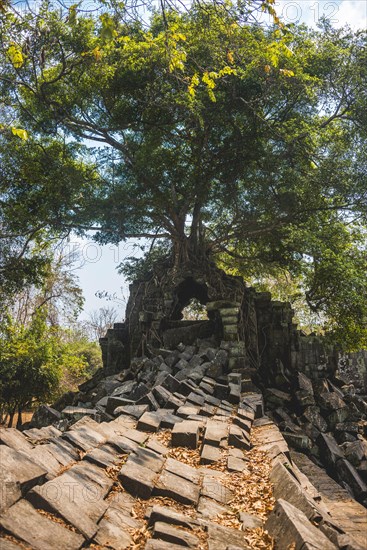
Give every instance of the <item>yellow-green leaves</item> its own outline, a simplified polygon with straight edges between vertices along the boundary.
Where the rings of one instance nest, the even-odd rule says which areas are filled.
[[[68,21],[70,25],[74,25],[76,22],[77,14],[77,10],[78,4],[73,4],[69,9],[69,14]]]
[[[16,136],[25,141],[28,139],[28,134],[26,130],[18,128],[12,127],[11,130],[13,135]]]
[[[280,73],[284,75],[284,76],[291,77],[295,76],[295,75],[294,71],[286,69],[280,69]]]
[[[24,63],[24,57],[21,49],[17,44],[13,43],[8,47],[7,54],[14,68],[21,68]]]
[[[111,42],[117,35],[116,24],[114,20],[108,13],[104,13],[99,18],[101,22],[102,26],[100,33],[101,39],[105,42]]]
[[[225,66],[217,72],[213,71],[209,72],[205,71],[202,77],[202,81],[206,86],[209,97],[211,101],[216,102],[216,98],[213,91],[216,86],[216,81],[226,75],[236,75],[237,73],[236,69],[228,66]],[[189,90],[190,95],[194,95],[190,91],[190,85]]]
[[[167,37],[166,37],[168,49],[169,59],[169,71],[172,72],[177,69],[180,70],[184,70],[185,64],[187,57],[186,53],[179,42],[186,42],[186,36],[182,33],[177,31],[178,25],[173,25],[167,33]]]

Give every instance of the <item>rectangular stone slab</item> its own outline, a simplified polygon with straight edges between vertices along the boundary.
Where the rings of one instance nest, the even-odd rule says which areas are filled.
[[[186,420],[180,423],[176,423],[172,431],[172,446],[177,447],[187,447],[192,449],[196,449],[198,444],[199,438],[200,422]]]
[[[18,430],[14,428],[6,428],[0,427],[0,443],[12,448],[18,451],[26,451],[30,450],[34,447],[27,439],[23,434],[23,433]]]
[[[105,443],[106,442],[106,438],[96,431],[86,425],[80,427],[76,429],[73,429],[63,434],[62,438],[66,440],[76,447],[84,451],[87,451]]]
[[[200,474],[197,469],[190,466],[184,463],[179,461],[172,458],[167,458],[164,466],[166,470],[195,484],[199,484],[200,478]]]
[[[201,491],[201,495],[212,499],[222,504],[228,504],[233,497],[233,493],[228,488],[221,484],[219,480],[214,478],[209,475],[204,475],[202,485]]]
[[[19,452],[5,445],[0,445],[0,512],[4,511],[13,504],[24,494],[33,487],[39,483],[44,483],[48,471],[29,459],[23,452]]]
[[[228,434],[228,425],[224,422],[217,422],[212,420],[208,420],[206,425],[206,429],[204,435],[204,445],[211,445],[215,447],[219,447],[227,440]]]
[[[134,497],[145,499],[149,499],[152,493],[155,479],[157,475],[154,471],[139,465],[129,460],[121,469],[118,477],[125,489]]]
[[[199,539],[194,534],[179,528],[163,522],[157,521],[154,526],[153,537],[170,543],[176,544],[176,543],[184,547],[193,548],[198,548],[199,544]]]
[[[33,548],[39,550],[76,550],[80,549],[85,541],[82,536],[40,514],[25,500],[21,500],[9,509],[5,514],[0,517],[0,525],[14,536],[20,539]]]
[[[276,543],[279,548],[286,548],[291,542],[295,542],[295,550],[307,549],[318,550],[336,550],[336,546],[330,542],[328,538],[316,527],[309,521],[304,513],[285,500],[279,498],[273,511],[265,524],[265,528],[275,539]]]
[[[66,521],[75,527],[84,535],[86,539],[91,540],[97,531],[97,523],[104,513],[108,504],[104,500],[111,487],[113,482],[102,469],[83,461],[73,467],[63,474],[41,486],[34,488],[27,494],[27,498],[34,506],[59,515]]]
[[[161,416],[154,412],[145,412],[140,418],[137,425],[137,429],[142,431],[151,432],[155,432],[159,429],[161,422]]]
[[[199,486],[189,481],[164,470],[157,481],[153,491],[153,496],[161,496],[171,498],[183,504],[196,505],[199,498]]]
[[[162,469],[164,463],[164,459],[157,453],[151,450],[144,448],[139,447],[135,452],[130,455],[128,462],[133,462],[138,465],[149,469],[156,473]]]
[[[221,456],[222,456],[219,448],[215,447],[214,446],[205,444],[202,449],[201,454],[200,463],[203,464],[211,464],[215,463],[220,460]]]

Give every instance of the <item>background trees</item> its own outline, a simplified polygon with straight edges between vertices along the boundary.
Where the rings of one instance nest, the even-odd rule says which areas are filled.
[[[323,310],[336,334],[345,336],[347,330],[359,336],[349,340],[350,347],[365,342],[367,283],[362,271],[365,267],[366,187],[366,33],[332,29],[326,22],[318,32],[299,27],[266,28],[244,21],[241,10],[231,6],[196,5],[183,15],[169,10],[152,18],[148,26],[127,19],[116,6],[95,17],[72,8],[64,14],[46,4],[36,18],[20,18],[9,10],[2,15],[4,23],[1,38],[4,60],[1,74],[2,90],[13,127],[26,129],[30,137],[27,142],[7,131],[4,139],[18,141],[20,167],[27,168],[30,154],[36,167],[45,150],[56,150],[56,162],[38,171],[36,189],[48,196],[47,213],[35,215],[41,218],[43,230],[54,231],[95,227],[101,243],[135,237],[170,240],[176,268],[189,259],[204,262],[208,256],[220,259],[223,265],[256,281],[256,274],[282,269],[299,279],[311,308]],[[7,188],[21,194],[19,170],[7,169]],[[90,146],[93,141],[107,148],[94,150]],[[31,174],[23,172],[27,182]],[[10,201],[6,190],[4,202]]]

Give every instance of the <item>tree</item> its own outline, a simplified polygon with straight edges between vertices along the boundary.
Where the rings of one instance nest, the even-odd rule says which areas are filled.
[[[7,11],[1,38],[4,57],[2,80],[7,103],[16,115],[16,125],[26,129],[34,142],[43,144],[49,134],[67,136],[68,147],[90,139],[106,146],[105,150],[92,151],[98,161],[99,175],[88,189],[92,198],[82,202],[78,216],[64,212],[64,227],[96,228],[100,242],[116,241],[134,237],[169,239],[172,244],[174,267],[178,268],[187,261],[205,262],[208,256],[224,259],[229,268],[243,269],[253,263],[265,270],[277,266],[304,275],[309,302],[332,313],[332,302],[321,304],[317,292],[327,287],[334,305],[341,295],[335,292],[337,280],[326,275],[338,265],[347,247],[350,254],[350,275],[355,275],[367,248],[360,238],[367,219],[366,172],[366,33],[332,29],[326,21],[318,32],[300,26],[267,28],[243,22],[240,10],[232,6],[195,5],[183,15],[169,10],[153,17],[147,29],[138,20],[130,23],[110,10],[95,18],[71,8],[67,16],[46,7],[37,19],[15,19]],[[366,296],[366,278],[352,276],[350,282],[359,307],[353,308],[353,320],[364,332],[366,312],[357,296]],[[72,169],[83,171],[84,152],[79,150]],[[72,190],[81,184],[75,179]]]
[[[57,339],[47,329],[44,311],[39,310],[28,326],[15,325],[9,317],[1,323],[0,330],[0,409],[2,420],[8,413],[10,417],[9,423],[11,427],[15,412],[18,411],[20,419],[23,408],[27,408],[34,402],[45,402],[57,388],[61,374],[59,359],[60,353],[60,347]]]
[[[117,321],[118,313],[114,307],[102,307],[97,310],[93,310],[89,315],[89,319],[84,324],[85,330],[86,328],[88,334],[95,340],[104,337],[108,329],[113,328],[113,324]]]

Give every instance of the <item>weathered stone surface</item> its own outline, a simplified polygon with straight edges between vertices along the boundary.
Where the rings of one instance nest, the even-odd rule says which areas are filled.
[[[176,415],[183,418],[186,418],[192,415],[198,414],[200,410],[200,406],[189,405],[186,405],[179,407],[176,412]]]
[[[175,544],[181,545],[181,547],[198,548],[199,543],[199,539],[194,534],[179,528],[160,521],[157,521],[154,526],[153,537],[168,542]]]
[[[247,407],[249,407],[253,409],[255,416],[255,420],[264,416],[264,402],[262,394],[258,393],[249,393],[251,394],[246,394],[246,395],[242,400],[242,404]]]
[[[17,501],[20,497],[33,487],[39,483],[43,483],[47,474],[47,470],[41,467],[26,456],[23,452],[19,452],[5,445],[0,445],[0,463],[1,467],[0,474],[0,512],[4,511]]]
[[[154,481],[157,475],[155,472],[148,468],[139,465],[132,461],[128,460],[126,464],[122,466],[118,477],[125,489],[132,495],[138,498],[147,499],[151,497],[154,485]]]
[[[224,514],[230,511],[230,508],[221,504],[213,499],[202,496],[200,496],[198,505],[197,509],[203,518],[211,519],[216,517],[218,515]]]
[[[117,454],[115,449],[109,445],[103,445],[102,447],[94,449],[90,451],[84,456],[84,460],[88,461],[100,467],[105,468],[111,466],[116,463],[120,460],[119,456]]]
[[[330,542],[323,533],[308,520],[304,513],[291,504],[280,498],[265,524],[265,527],[271,535],[275,538],[278,548],[286,548],[293,543],[295,544],[295,550],[336,550],[335,545]]]
[[[110,396],[107,401],[106,408],[106,412],[112,415],[117,407],[122,407],[128,405],[132,405],[134,402],[130,399],[125,397],[117,396]]]
[[[14,536],[18,538],[31,547],[38,550],[77,550],[86,542],[82,536],[38,513],[28,502],[23,500],[13,505],[5,514],[0,517],[0,525]]]
[[[94,419],[98,418],[98,411],[95,409],[88,408],[84,407],[77,407],[69,406],[64,408],[61,414],[62,419],[63,418],[70,419],[76,421],[84,417],[84,416],[88,416],[94,418]]]
[[[94,430],[92,426],[87,425],[83,425],[64,433],[62,436],[62,438],[73,444],[76,447],[84,451],[87,451],[102,444],[106,443],[106,438],[96,431]]]
[[[328,413],[338,409],[346,408],[346,404],[340,396],[335,392],[325,392],[320,394],[318,399],[321,410],[322,410]]]
[[[30,424],[31,427],[40,428],[51,424],[61,419],[61,413],[57,410],[53,408],[46,405],[40,405],[35,412],[32,417]]]
[[[241,511],[239,515],[239,518],[242,523],[242,528],[243,530],[248,529],[255,529],[263,526],[263,522],[264,523],[262,519],[252,514]]]
[[[210,445],[216,447],[222,447],[227,442],[228,434],[228,425],[224,422],[217,422],[212,420],[208,420],[206,426],[204,437],[204,441],[205,445]]]
[[[135,405],[129,405],[121,406],[117,407],[114,411],[114,416],[121,415],[127,415],[132,417],[138,419],[145,413],[149,411],[149,405],[147,404],[143,404],[139,405],[133,404]]]
[[[202,485],[201,491],[201,495],[212,499],[217,501],[222,504],[228,504],[233,497],[233,493],[226,487],[217,479],[209,475],[204,475]]]
[[[331,468],[333,468],[337,460],[344,457],[343,451],[338,445],[334,438],[331,434],[325,434],[320,434],[317,440],[317,443],[319,447],[326,464]]]
[[[311,406],[306,408],[303,412],[303,419],[311,423],[321,432],[326,432],[328,427],[327,424],[326,420],[324,419],[320,413],[320,409],[319,408],[314,406]]]
[[[78,529],[88,540],[92,539],[97,530],[97,523],[105,512],[108,504],[104,499],[112,486],[113,481],[106,475],[105,471],[90,463],[85,462],[77,464],[61,475],[41,486],[34,487],[26,496],[35,507],[60,516],[66,521]]]
[[[172,458],[167,458],[164,466],[167,471],[172,473],[185,479],[195,484],[199,484],[200,475],[197,469],[184,463],[179,461]]]
[[[183,504],[196,505],[199,498],[199,486],[166,470],[165,469],[160,476],[154,488],[153,495],[171,498]]]
[[[345,481],[352,490],[357,499],[362,500],[367,497],[367,487],[355,468],[347,459],[341,459],[337,461],[336,467],[337,475],[341,481]]]
[[[182,550],[182,545],[177,545],[170,542],[163,541],[158,539],[149,539],[146,544],[145,546],[145,550]]]
[[[124,550],[131,547],[132,539],[128,529],[138,529],[142,526],[142,522],[135,519],[131,516],[131,512],[135,503],[133,498],[125,493],[117,493],[110,501],[109,506],[104,516],[98,525],[98,531],[94,539],[97,544],[103,547],[112,548],[115,550]]]
[[[228,456],[227,465],[228,471],[233,472],[238,472],[249,473],[246,462],[240,458],[232,456]]]
[[[21,546],[13,542],[7,538],[4,538],[0,536],[0,546],[1,550],[20,550]]]
[[[200,463],[203,464],[212,464],[218,462],[222,456],[219,448],[215,447],[214,446],[205,444],[202,449],[201,454]]]
[[[190,392],[190,393],[187,397],[187,403],[191,404],[191,403],[200,407],[204,404],[205,399],[204,396],[197,394],[199,393],[194,392]]]
[[[219,525],[215,523],[208,523],[208,550],[226,550],[230,547],[233,546],[237,548],[241,548],[243,550],[250,550],[250,548],[246,542],[246,535],[240,531]]]
[[[172,431],[172,445],[175,447],[187,447],[191,449],[196,449],[198,444],[199,439],[200,423],[195,421],[186,420],[182,422],[176,423]]]
[[[149,469],[156,473],[160,471],[164,463],[164,460],[161,455],[149,449],[139,447],[135,452],[130,455],[129,460],[138,465]]]
[[[321,520],[323,515],[315,501],[309,497],[297,480],[294,474],[289,471],[290,467],[287,461],[285,463],[288,467],[288,468],[278,459],[277,459],[270,475],[270,479],[273,485],[273,492],[275,500],[282,499],[290,503],[298,509],[302,511],[310,521],[317,522]]]
[[[191,528],[198,523],[195,519],[189,516],[174,510],[165,506],[154,505],[150,513],[148,522],[150,526],[155,524],[153,523],[160,521],[169,524],[174,525],[178,525],[187,528]]]
[[[137,429],[140,430],[148,432],[154,432],[158,431],[159,428],[161,423],[161,415],[158,414],[153,412],[145,412],[140,418],[137,425]]]
[[[357,440],[359,441],[352,442],[345,445],[345,455],[349,462],[355,466],[358,466],[361,461],[367,458],[367,441]]]
[[[229,429],[228,444],[237,448],[248,450],[251,448],[249,439],[248,434],[244,431],[238,426],[232,424]]]
[[[293,448],[297,450],[308,450],[312,448],[313,444],[310,438],[305,434],[291,433],[283,431],[282,434],[288,444]]]
[[[23,451],[27,452],[33,448],[33,446],[26,438],[23,433],[18,430],[14,428],[6,428],[0,427],[0,443],[12,448],[17,451]]]

